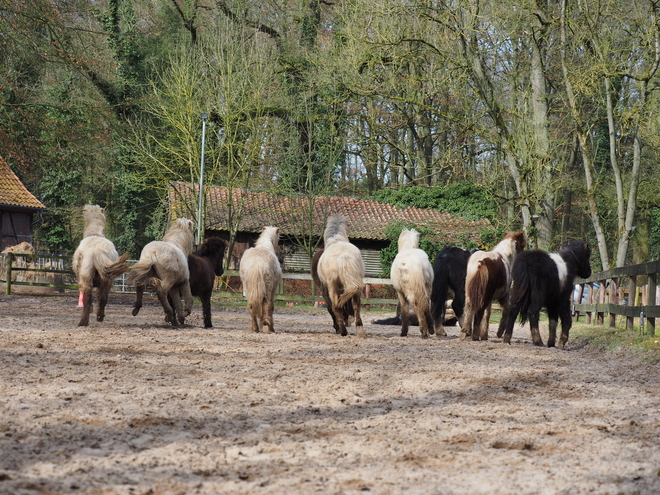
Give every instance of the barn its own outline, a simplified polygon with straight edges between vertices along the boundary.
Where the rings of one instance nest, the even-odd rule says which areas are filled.
[[[385,234],[386,227],[397,222],[412,222],[417,225],[427,225],[437,232],[439,242],[450,244],[460,244],[467,238],[478,242],[478,231],[492,226],[488,220],[469,221],[439,211],[411,207],[400,209],[392,205],[370,200],[336,196],[294,197],[211,185],[206,196],[204,224],[206,237],[217,236],[228,240],[232,229],[237,233],[231,256],[230,268],[236,269],[243,252],[251,246],[259,235],[263,226],[270,225],[280,227],[280,255],[285,271],[310,272],[309,258],[303,246],[316,245],[322,237],[326,218],[333,214],[341,214],[348,218],[349,238],[361,251],[368,276],[380,275],[380,250],[389,245],[390,241]],[[171,218],[184,217],[196,220],[198,204],[198,187],[184,182],[175,182],[170,185],[168,195]]]
[[[0,251],[23,242],[33,243],[33,223],[35,214],[46,209],[42,203],[26,188],[9,166],[5,159],[0,156]]]

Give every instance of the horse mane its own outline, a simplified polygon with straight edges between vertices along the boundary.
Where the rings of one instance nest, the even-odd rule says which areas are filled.
[[[335,242],[350,242],[347,233],[347,225],[346,227],[347,218],[342,215],[333,215],[328,218],[324,234],[324,242],[326,248]]]
[[[226,247],[226,241],[218,237],[208,237],[200,246],[198,250],[193,253],[194,254],[207,257],[214,254],[221,249],[224,251]]]
[[[417,249],[419,246],[419,241],[420,233],[414,229],[410,229],[404,228],[401,232],[398,241],[398,252],[408,249]]]
[[[193,223],[191,220],[184,218],[177,218],[168,228],[163,237],[162,241],[171,243],[178,247],[187,256],[192,251],[193,241]]]
[[[502,240],[493,248],[492,252],[496,252],[505,258],[510,259],[514,256],[524,250],[526,246],[526,241],[523,232],[508,232]]]
[[[264,226],[260,235],[255,244],[255,247],[259,247],[268,249],[272,249],[274,251],[278,244],[279,238],[279,228],[271,226]]]
[[[105,237],[105,233],[106,219],[104,213],[104,209],[97,205],[85,205],[83,209],[83,215],[85,226],[83,234],[83,238],[94,236]]]

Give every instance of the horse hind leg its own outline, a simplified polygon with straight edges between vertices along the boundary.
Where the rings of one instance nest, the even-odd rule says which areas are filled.
[[[414,311],[417,316],[421,335],[423,339],[428,339],[430,333],[428,325],[428,320],[427,316],[428,310],[428,305],[426,305],[422,302],[415,301],[413,304]]]
[[[558,347],[563,350],[568,340],[570,330],[572,326],[572,321],[570,307],[570,303],[566,303],[561,306],[559,310],[559,317],[561,318],[562,326],[562,333],[560,338]]]
[[[142,306],[143,297],[143,293],[146,287],[142,284],[137,284],[136,287],[136,300],[132,311],[132,315],[135,316],[138,314]]]
[[[463,321],[461,327],[461,331],[460,340],[465,340],[469,336],[471,336],[474,325],[474,317],[470,300],[466,300],[463,316]]]
[[[105,308],[107,304],[108,298],[109,293],[112,285],[112,280],[102,282],[97,290],[98,297],[97,320],[99,322],[103,322],[105,315]]]
[[[532,310],[528,315],[532,340],[533,345],[538,346],[543,346],[543,342],[540,335],[539,324],[540,311]],[[554,346],[554,338],[550,337],[553,341],[552,346]],[[556,331],[556,320],[554,327]],[[552,328],[552,321],[549,326]],[[550,338],[548,344],[550,346]]]
[[[263,301],[262,312],[263,318],[262,323],[262,327],[269,333],[275,333],[273,319],[275,291],[273,291],[269,298]]]
[[[83,309],[81,317],[78,326],[88,326],[90,313],[92,312],[93,306],[93,302],[92,287],[83,289]]]
[[[508,297],[500,299],[501,311],[501,317],[497,333],[497,337],[500,339],[506,330],[510,311],[510,302]]]
[[[160,303],[165,313],[165,321],[172,324],[175,328],[178,324],[175,313],[173,309],[168,300],[168,293],[170,296],[174,305],[179,298],[178,290],[174,294],[171,289],[168,291],[160,287],[159,287],[156,292]],[[179,299],[179,305],[181,304]]]
[[[252,301],[248,301],[248,311],[250,315],[251,319],[251,326],[250,331],[257,334],[260,330],[259,322],[261,318],[260,314],[262,306],[260,301],[258,302]]]
[[[356,331],[358,337],[362,338],[366,338],[366,335],[361,318],[360,310],[361,304],[361,295],[358,293],[352,297],[353,310],[355,319]]]
[[[184,318],[191,314],[194,301],[194,297],[192,295],[189,280],[179,286],[179,291],[185,302],[185,306],[182,307],[181,318]],[[183,325],[183,319],[179,320]]]
[[[211,291],[203,293],[200,297],[200,299],[202,306],[204,325],[205,328],[212,328],[211,309]]]
[[[409,304],[406,298],[399,292],[399,297],[400,317],[402,322],[401,333],[401,337],[405,337],[408,335],[409,327]]]

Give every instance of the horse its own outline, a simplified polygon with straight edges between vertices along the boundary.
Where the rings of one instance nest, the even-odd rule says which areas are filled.
[[[546,307],[549,320],[549,334],[547,347],[555,347],[556,331],[559,318],[561,318],[562,330],[558,348],[563,349],[568,340],[569,332],[572,325],[570,302],[575,277],[587,278],[591,275],[590,256],[591,252],[589,244],[583,241],[572,241],[556,253],[548,253],[538,250],[525,251],[518,256],[512,268],[512,278],[513,282],[510,298],[511,306],[503,341],[510,344],[514,324],[519,313],[523,324],[529,319],[533,345],[544,346],[539,331],[539,315],[542,308]]]
[[[240,262],[240,276],[248,305],[248,310],[252,321],[251,332],[260,332],[260,325],[269,332],[274,332],[273,319],[274,300],[277,287],[282,276],[281,266],[275,251],[279,240],[279,228],[268,226],[263,228],[255,246],[245,251]]]
[[[224,271],[222,265],[225,252],[227,246],[226,242],[218,237],[209,237],[202,244],[198,250],[188,255],[189,282],[192,295],[199,297],[202,305],[204,324],[205,328],[212,328],[211,313],[211,297],[215,281],[215,277],[223,275]]]
[[[77,279],[79,290],[83,295],[83,311],[78,326],[89,326],[89,316],[93,308],[92,293],[96,286],[98,300],[97,321],[102,322],[105,316],[105,308],[114,279],[118,277],[129,270],[129,266],[127,262],[128,254],[119,256],[112,241],[105,237],[105,230],[106,222],[104,209],[97,205],[85,205],[83,209],[83,215],[85,226],[82,239],[73,256],[72,267]]]
[[[477,251],[470,256],[467,267],[465,287],[466,301],[461,336],[462,341],[470,334],[474,341],[488,339],[488,327],[492,301],[497,299],[501,305],[502,313],[498,334],[506,326],[509,308],[509,292],[511,280],[511,268],[517,255],[523,251],[526,245],[523,232],[510,232],[490,251]]]
[[[434,276],[431,297],[431,313],[437,335],[447,336],[446,331],[444,330],[447,301],[449,290],[453,290],[454,296],[450,305],[459,323],[462,325],[465,301],[465,283],[468,260],[476,250],[468,251],[456,246],[446,246],[437,255],[433,265]]]
[[[311,264],[311,275],[316,287],[321,288],[322,296],[326,304],[326,307],[333,321],[333,326],[337,334],[340,333],[339,326],[332,307],[332,302],[329,295],[328,289],[320,280],[318,274],[318,263],[320,258],[324,251],[323,247],[314,253]],[[342,308],[344,319],[348,326],[350,326],[350,320],[354,318],[354,314],[352,305],[349,300]]]
[[[412,306],[418,321],[422,338],[427,339],[429,335],[435,333],[433,321],[430,310],[430,299],[434,276],[433,268],[426,253],[419,247],[419,232],[414,229],[403,229],[398,240],[398,252],[391,266],[391,282],[397,292],[401,309],[400,314],[402,322],[401,337],[407,336],[409,327],[409,307]]]
[[[129,274],[128,281],[136,285],[136,301],[132,312],[133,316],[137,315],[142,305],[143,293],[147,286],[154,287],[165,314],[165,321],[170,323],[174,326],[182,325],[192,309],[193,299],[189,282],[189,272],[187,256],[191,252],[193,243],[193,222],[185,218],[177,218],[167,229],[161,241],[152,241],[143,248],[139,261],[133,265]],[[181,297],[185,298],[185,308],[181,303]],[[168,300],[168,295],[173,304],[174,309]]]
[[[344,308],[350,301],[355,319],[357,335],[362,338],[366,337],[360,313],[361,295],[364,285],[365,267],[359,249],[349,241],[347,234],[346,218],[340,215],[333,215],[328,218],[324,234],[324,249],[318,260],[318,278],[322,286],[326,287],[328,292],[329,306],[333,311],[339,334],[343,336],[347,335],[346,327],[348,322],[344,314]]]

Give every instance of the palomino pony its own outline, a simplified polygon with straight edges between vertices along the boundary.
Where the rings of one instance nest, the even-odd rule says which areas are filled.
[[[135,317],[142,306],[143,293],[147,286],[153,286],[160,302],[165,312],[165,320],[175,326],[184,323],[185,317],[189,315],[192,309],[193,299],[189,283],[189,272],[187,256],[192,249],[193,241],[193,221],[183,218],[178,218],[170,225],[161,241],[152,241],[143,248],[140,259],[137,263],[132,266],[128,281],[136,285],[136,300],[132,313]],[[181,295],[185,300],[185,309],[181,303]],[[169,302],[168,295],[174,305],[173,309]]]
[[[318,263],[320,258],[324,251],[323,247],[314,253],[311,264],[311,275],[316,286],[321,289],[322,296],[326,304],[327,309],[333,321],[333,326],[335,329],[336,333],[340,333],[339,326],[333,310],[329,294],[328,289],[320,280],[318,274]],[[349,300],[342,308],[345,322],[348,326],[351,318],[354,317],[352,304]]]
[[[188,255],[189,282],[192,295],[199,297],[202,305],[204,322],[204,327],[208,328],[212,327],[211,314],[211,296],[215,282],[215,277],[223,275],[224,271],[222,265],[225,252],[227,245],[225,241],[217,237],[210,237],[205,240],[197,251]]]
[[[391,282],[397,292],[401,309],[400,314],[402,322],[401,336],[407,336],[409,327],[409,308],[411,304],[417,317],[421,334],[424,339],[435,333],[433,322],[430,311],[430,299],[434,275],[428,256],[419,246],[419,232],[414,229],[409,230],[404,228],[401,233],[398,240],[398,253],[391,266]]]
[[[456,246],[447,246],[438,253],[433,266],[434,275],[431,299],[431,313],[436,333],[443,336],[447,335],[444,329],[447,299],[450,289],[454,294],[451,306],[460,326],[463,322],[463,317],[465,301],[465,283],[468,260],[476,250],[468,251]]]
[[[129,270],[129,266],[127,262],[128,254],[119,256],[113,243],[105,237],[105,231],[106,221],[103,208],[97,205],[85,205],[83,211],[85,226],[82,240],[74,253],[72,264],[73,271],[76,273],[79,289],[83,294],[83,312],[78,326],[88,326],[89,318],[93,306],[92,297],[93,288],[97,287],[98,306],[97,313],[97,321],[102,322],[105,315],[104,311],[114,279]]]
[[[478,251],[471,255],[468,261],[465,286],[466,300],[463,324],[461,334],[461,340],[471,334],[473,340],[488,340],[488,327],[492,301],[498,300],[502,309],[502,316],[499,326],[498,335],[506,327],[509,308],[509,292],[511,280],[511,268],[517,255],[523,251],[526,245],[523,232],[509,232],[495,247],[492,251]]]
[[[557,253],[548,253],[538,250],[527,251],[520,254],[513,265],[512,274],[513,283],[510,296],[511,306],[503,342],[509,344],[516,318],[520,312],[522,324],[529,318],[533,345],[543,346],[539,331],[539,314],[542,308],[546,307],[549,320],[549,328],[548,347],[555,347],[556,332],[559,317],[562,323],[562,331],[558,347],[563,349],[567,342],[572,322],[570,310],[570,298],[573,291],[574,277],[588,278],[591,274],[590,257],[591,252],[589,244],[583,241],[573,241],[564,247]]]
[[[263,228],[260,236],[253,247],[245,251],[240,262],[240,275],[248,305],[248,310],[252,320],[251,332],[260,332],[260,326],[270,332],[274,332],[273,321],[273,314],[275,294],[282,275],[281,267],[275,250],[279,240],[279,228],[269,226]]]
[[[359,249],[349,241],[347,234],[346,218],[340,215],[333,215],[328,218],[324,234],[324,250],[318,261],[318,277],[322,286],[327,288],[329,301],[338,327],[338,332],[343,336],[347,335],[345,314],[344,307],[350,302],[352,306],[358,336],[365,338],[364,329],[360,314],[361,295],[364,285],[365,267]]]

